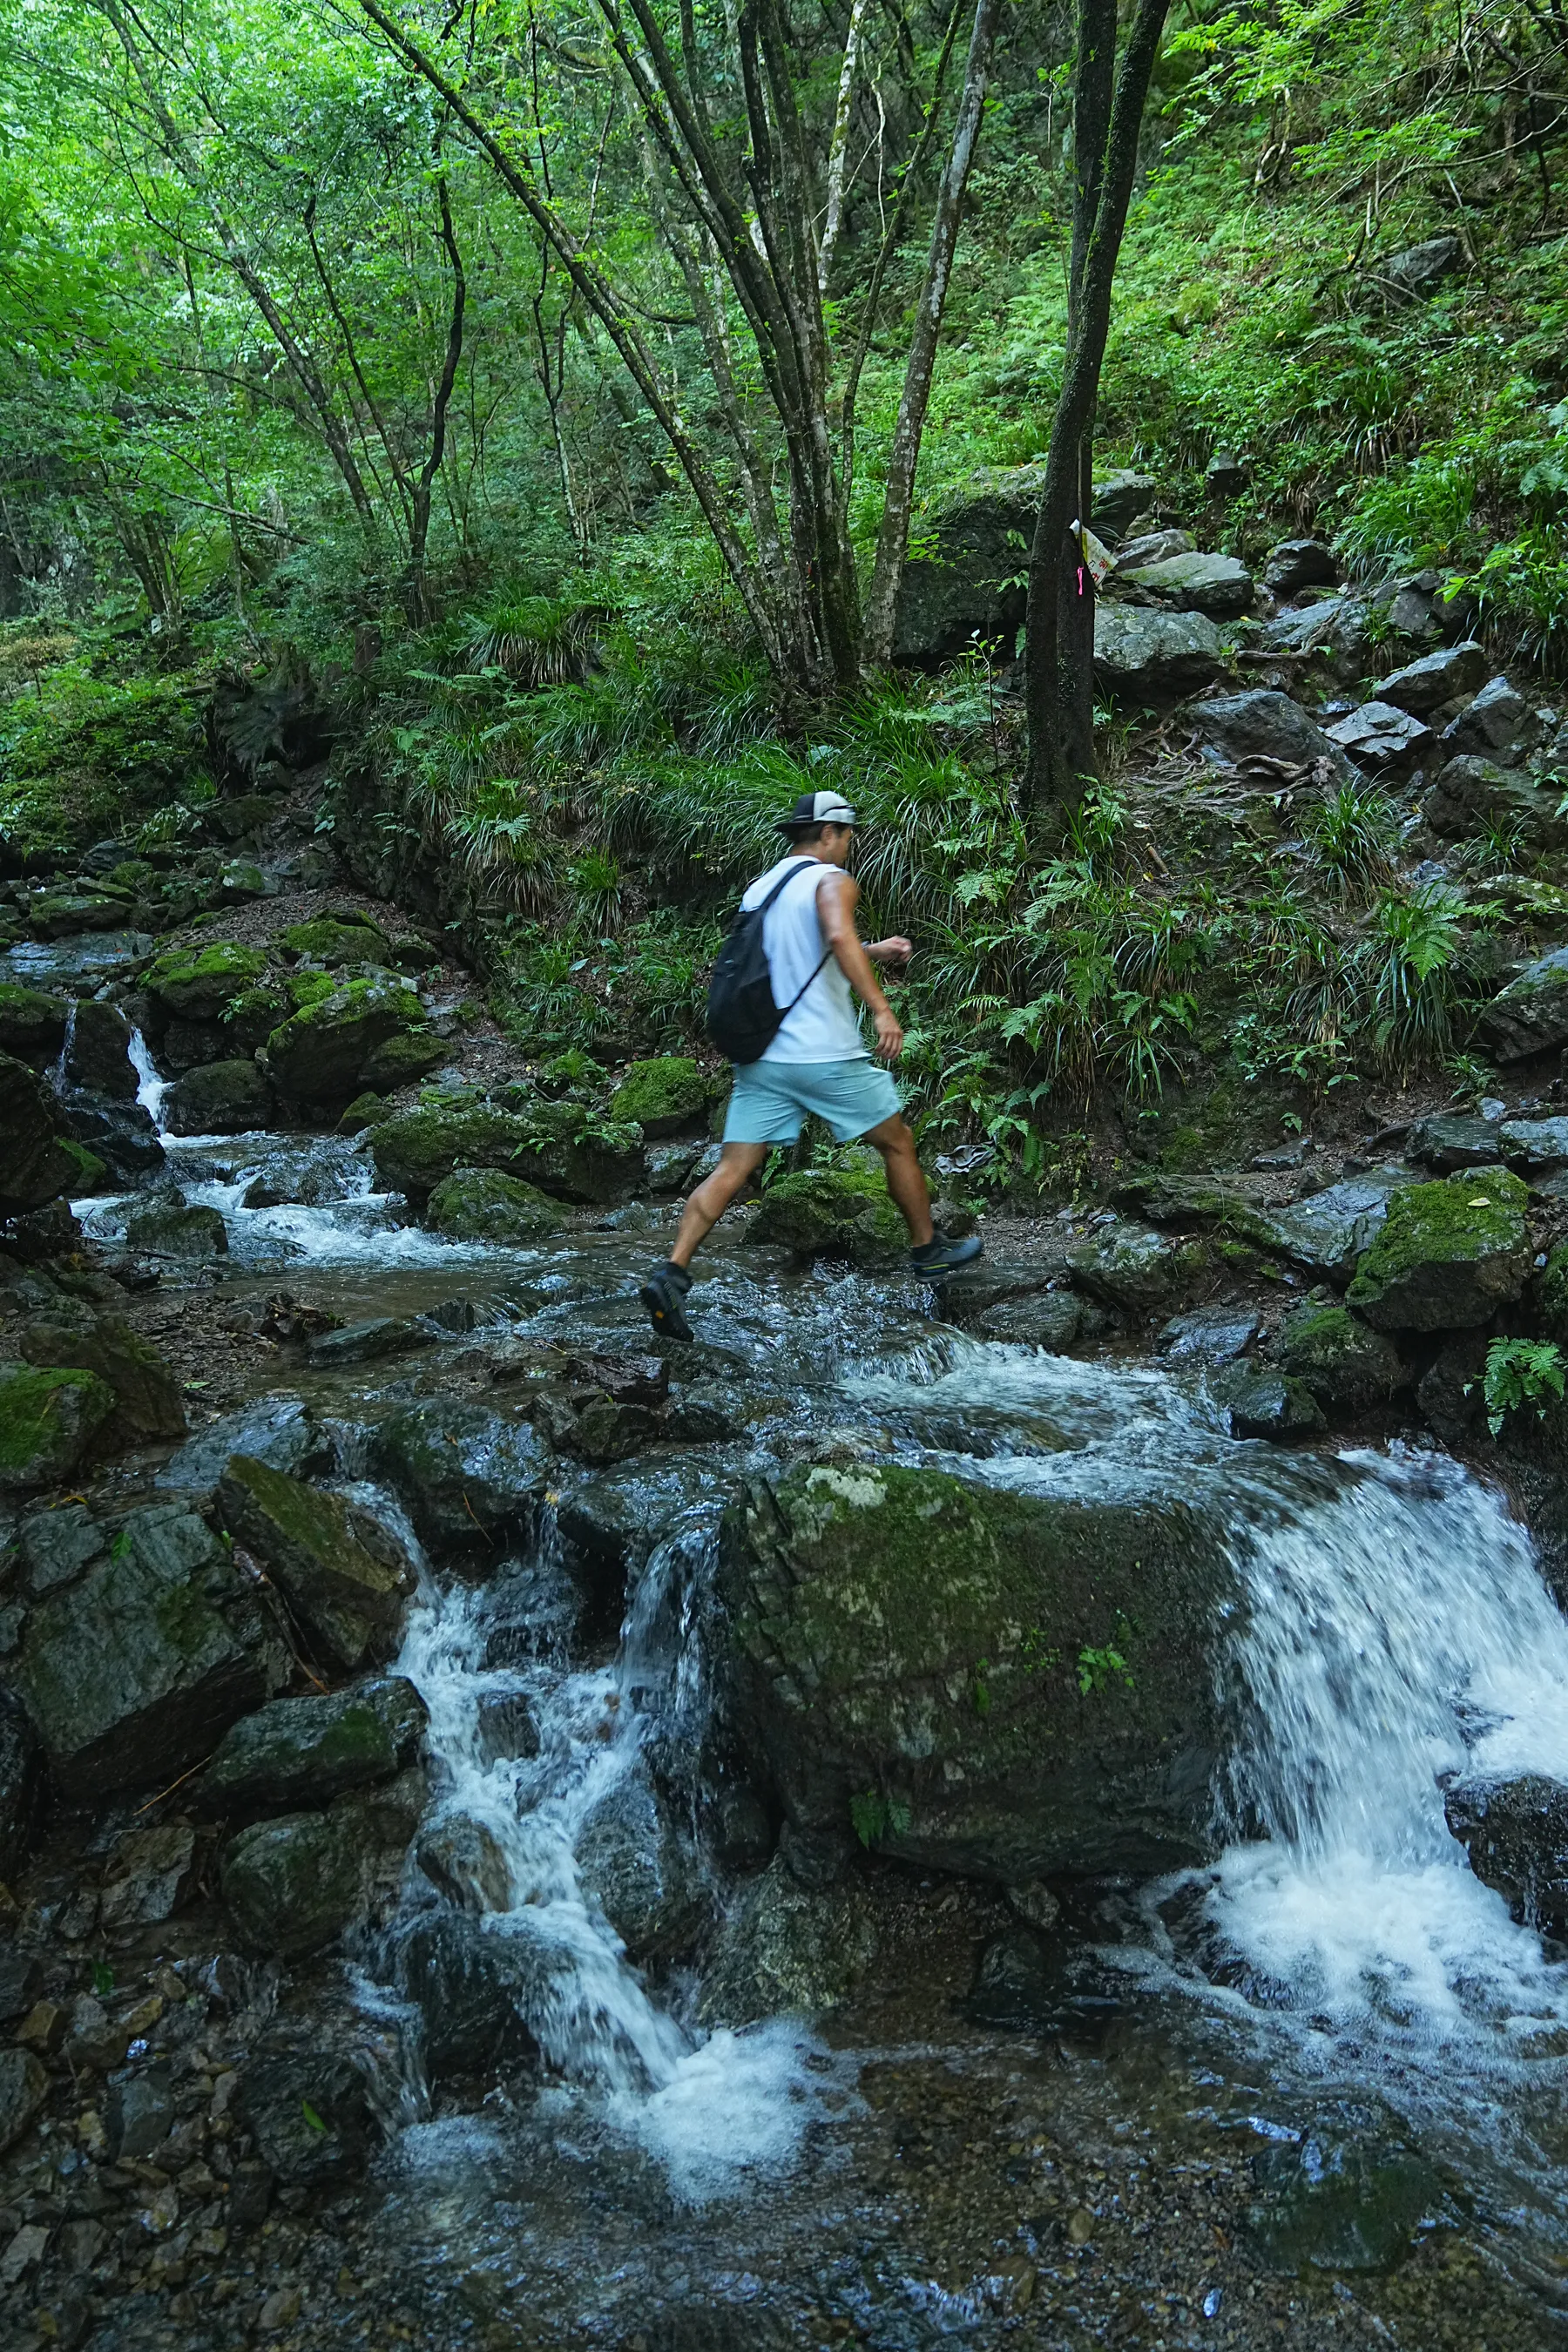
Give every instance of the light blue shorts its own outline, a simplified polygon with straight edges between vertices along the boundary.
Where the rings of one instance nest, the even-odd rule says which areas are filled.
[[[723,1130],[723,1143],[784,1144],[798,1139],[806,1115],[814,1113],[828,1126],[836,1140],[847,1143],[900,1112],[900,1097],[889,1072],[866,1057],[818,1063],[763,1060],[736,1068]]]

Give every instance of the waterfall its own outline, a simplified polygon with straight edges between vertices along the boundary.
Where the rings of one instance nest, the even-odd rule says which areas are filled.
[[[79,1001],[74,994],[68,998],[64,1033],[59,1052],[49,1071],[50,1083],[57,1096],[64,1097],[69,1088],[68,1067],[76,1030]]]
[[[162,1104],[172,1082],[161,1076],[141,1028],[134,1028],[128,1047],[129,1057],[138,1077],[137,1101],[151,1118],[162,1141],[170,1140],[163,1126],[161,1117]]]

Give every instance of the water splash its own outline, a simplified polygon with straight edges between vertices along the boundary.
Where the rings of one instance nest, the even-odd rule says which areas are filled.
[[[161,1076],[142,1032],[139,1027],[132,1030],[128,1048],[129,1057],[138,1078],[137,1103],[147,1112],[161,1140],[166,1145],[174,1141],[162,1124],[162,1106],[173,1081]]]

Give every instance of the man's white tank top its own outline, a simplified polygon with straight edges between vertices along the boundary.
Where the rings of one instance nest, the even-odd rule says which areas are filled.
[[[869,1058],[858,1027],[853,993],[836,959],[830,953],[818,972],[826,948],[817,914],[817,892],[822,883],[843,869],[813,858],[788,882],[763,919],[763,938],[775,1003],[787,1004],[805,988],[761,1058],[775,1062],[820,1063]],[[791,853],[754,880],[742,896],[743,910],[756,907],[792,863],[798,863],[800,853]]]

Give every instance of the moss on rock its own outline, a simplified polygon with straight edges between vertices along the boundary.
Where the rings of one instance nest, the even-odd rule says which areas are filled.
[[[1283,1373],[1305,1384],[1324,1412],[1333,1417],[1352,1417],[1389,1401],[1407,1378],[1398,1352],[1388,1339],[1328,1296],[1308,1299],[1284,1319],[1276,1336],[1271,1353]]]
[[[329,917],[287,927],[279,936],[279,950],[291,961],[307,960],[328,967],[356,963],[386,966],[393,953],[386,933],[367,919],[351,920]]]
[[[445,1041],[426,1029],[408,1029],[395,1034],[372,1053],[363,1066],[363,1077],[365,1088],[383,1094],[392,1093],[429,1075],[447,1058],[450,1049]]]
[[[267,959],[264,953],[232,943],[218,943],[203,949],[181,948],[167,950],[150,966],[142,983],[163,1013],[183,1017],[213,1019],[221,1015],[241,993],[260,984],[267,971]]]
[[[12,982],[0,983],[0,1049],[37,1067],[46,1066],[58,1056],[65,1042],[68,1009],[65,1000]]]
[[[527,1242],[556,1233],[564,1220],[559,1204],[533,1185],[494,1170],[461,1169],[435,1188],[426,1205],[426,1223],[449,1239],[501,1245]]]
[[[273,1080],[285,1097],[302,1107],[339,1108],[373,1081],[365,1075],[375,1053],[397,1034],[423,1027],[425,1012],[416,992],[399,984],[356,978],[307,1004],[269,1034],[266,1045]]]
[[[343,1666],[353,1669],[392,1654],[416,1580],[410,1562],[365,1513],[248,1455],[236,1454],[229,1461],[218,1487],[218,1507],[229,1533],[260,1559],[312,1637]]]
[[[695,1061],[685,1056],[665,1055],[628,1065],[610,1098],[610,1116],[618,1120],[637,1123],[648,1139],[661,1139],[702,1121],[713,1090],[709,1078]]]
[[[232,1817],[289,1811],[300,1806],[323,1804],[348,1790],[384,1781],[417,1759],[428,1715],[415,1685],[400,1678],[387,1678],[345,1691],[280,1699],[232,1725],[202,1778],[199,1799],[204,1812]]]
[[[804,1171],[780,1179],[767,1189],[745,1232],[747,1243],[776,1244],[805,1255],[841,1257],[869,1270],[890,1268],[905,1262],[910,1244],[903,1218],[888,1194],[881,1172],[852,1165]]]
[[[106,1433],[119,1444],[132,1444],[185,1435],[186,1421],[178,1381],[154,1346],[134,1330],[125,1318],[84,1312],[62,1313],[30,1324],[22,1340],[23,1353],[34,1366],[90,1372],[109,1387],[116,1402]]]
[[[427,1100],[383,1122],[376,1129],[372,1148],[378,1182],[422,1207],[438,1184],[460,1168],[498,1170],[527,1181],[561,1198],[599,1203],[625,1198],[643,1171],[641,1129],[619,1123],[588,1124],[579,1104],[531,1100],[518,1111],[472,1098]]]
[[[1345,1301],[1376,1328],[1424,1331],[1471,1328],[1488,1322],[1499,1306],[1518,1298],[1531,1265],[1524,1182],[1500,1166],[1462,1172],[1445,1181],[1406,1187],[1392,1196],[1385,1221],[1361,1260]]]
[[[1138,1315],[1170,1311],[1207,1265],[1208,1253],[1203,1243],[1192,1237],[1178,1238],[1117,1221],[1069,1253],[1068,1262],[1074,1286],[1109,1305]]]
[[[264,1075],[253,1058],[212,1062],[189,1071],[170,1087],[163,1103],[163,1125],[174,1135],[238,1134],[264,1127],[272,1109],[272,1092]]]
[[[21,1492],[44,1487],[68,1475],[82,1459],[95,1436],[115,1412],[115,1392],[92,1372],[78,1368],[38,1368],[16,1362],[0,1364],[0,1492]]]
[[[227,1255],[227,1232],[221,1212],[206,1204],[189,1205],[178,1199],[157,1201],[129,1217],[125,1236],[129,1247],[155,1255],[199,1258]]]
[[[0,1126],[0,1216],[12,1216],[40,1208],[68,1190],[78,1172],[78,1165],[67,1150],[59,1129],[58,1103],[49,1087],[25,1063],[0,1053],[0,1093],[6,1109]]]
[[[221,1891],[244,1942],[250,1949],[283,1959],[297,1958],[335,1941],[356,1918],[366,1898],[370,1861],[356,1819],[347,1812],[289,1814],[243,1830],[226,1848],[221,1860]]]

